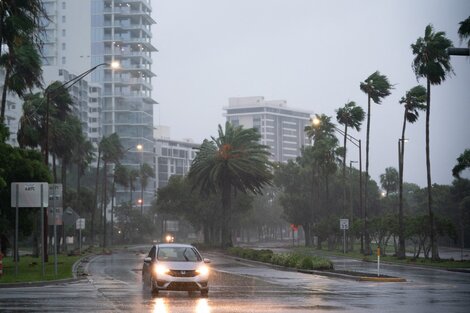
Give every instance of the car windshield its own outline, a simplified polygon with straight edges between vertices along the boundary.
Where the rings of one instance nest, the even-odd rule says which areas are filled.
[[[159,247],[157,255],[157,259],[161,261],[169,261],[188,262],[192,262],[201,261],[201,257],[193,248],[185,247]]]

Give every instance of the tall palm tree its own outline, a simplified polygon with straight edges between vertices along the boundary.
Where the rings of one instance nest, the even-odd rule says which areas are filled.
[[[457,164],[453,167],[452,172],[452,173],[455,178],[460,179],[460,173],[465,170],[465,169],[470,168],[470,149],[465,149],[465,150],[457,159]]]
[[[113,163],[117,164],[123,156],[125,151],[120,141],[119,137],[116,132],[109,136],[102,139],[100,143],[100,149],[102,153],[103,167],[103,197],[102,201],[103,223],[103,248],[107,247],[106,246],[106,222],[107,224],[106,215],[107,191],[107,183],[108,179],[107,174],[107,167],[109,163]]]
[[[370,133],[371,101],[377,104],[381,104],[382,100],[389,95],[390,95],[392,87],[388,79],[385,75],[381,75],[379,71],[376,71],[368,77],[365,81],[360,83],[360,89],[367,94],[368,98],[367,121],[366,148],[366,180],[365,197],[363,217],[364,223],[365,251],[363,252],[367,255],[370,254],[370,239],[368,229],[368,219],[367,214],[368,194],[369,166],[369,155]]]
[[[41,27],[41,19],[48,19],[41,0],[22,1],[12,0],[2,0],[0,3],[0,47],[6,47],[6,49],[0,49],[0,58],[2,66],[6,68],[7,75],[5,75],[6,83],[2,95],[2,101],[0,117],[0,122],[3,122],[5,112],[6,90],[13,86],[13,92],[19,91],[20,98],[24,92],[24,87],[28,88],[39,85],[41,73],[40,59],[38,58],[41,47],[41,37],[43,30]],[[32,74],[28,76],[23,76],[24,72]],[[27,83],[23,86],[17,82]],[[13,80],[9,80],[13,75]]]
[[[5,67],[4,81],[1,102],[1,106],[0,121],[3,121],[5,116],[6,101],[7,93],[8,91],[16,93],[19,97],[23,98],[27,90],[36,87],[42,87],[42,72],[40,55],[29,38],[19,38],[15,42],[15,46],[8,53],[4,54],[0,57],[0,66]]]
[[[335,130],[335,125],[331,121],[331,117],[324,114],[318,115],[320,114],[315,114],[315,117],[311,121],[310,125],[305,126],[304,130],[307,136],[312,140],[313,144],[317,141],[325,139],[331,139],[336,138],[334,134]]]
[[[263,186],[271,183],[272,176],[271,165],[268,159],[269,153],[266,146],[259,143],[260,135],[254,128],[244,129],[227,122],[224,130],[219,124],[218,133],[218,138],[211,137],[211,140],[204,140],[192,164],[188,176],[194,187],[199,187],[202,193],[221,193],[222,203],[222,248],[232,246],[230,217],[231,213],[231,199],[233,192],[238,191],[245,193],[262,194]]]
[[[84,135],[80,134],[77,139],[77,143],[74,149],[72,161],[76,166],[77,172],[77,182],[76,186],[77,194],[77,202],[80,203],[81,178],[85,173],[86,168],[90,165],[93,160],[95,155],[94,153],[95,149],[91,141],[85,139]]]
[[[141,196],[142,200],[141,205],[141,209],[143,206],[143,192],[146,188],[148,184],[149,177],[155,177],[155,172],[154,170],[149,164],[145,163],[140,167],[141,187]]]
[[[343,151],[343,169],[342,173],[343,179],[343,212],[346,212],[346,155],[347,151],[346,147],[347,143],[348,130],[349,126],[357,131],[359,131],[363,121],[365,117],[365,113],[362,107],[356,105],[355,101],[351,101],[343,105],[345,106],[336,110],[337,114],[336,118],[339,124],[344,125]]]
[[[404,163],[404,148],[406,124],[407,122],[412,123],[416,122],[419,116],[419,110],[425,110],[426,90],[423,86],[419,85],[408,90],[405,96],[400,99],[399,103],[404,105],[404,113],[401,137],[398,142],[399,160],[399,245],[397,253],[398,258],[405,259],[405,243],[404,232],[403,209],[403,185]]]
[[[469,40],[467,44],[469,49],[470,47],[470,15],[468,18],[458,24],[460,24],[459,30],[458,28],[458,33],[461,41],[463,41],[469,38]]]
[[[314,163],[312,166],[312,170],[317,171],[318,175],[322,175],[325,181],[326,206],[328,207],[329,190],[328,177],[335,170],[336,150],[339,141],[335,135],[335,126],[331,121],[331,117],[324,114],[316,114],[312,120],[310,125],[307,125],[304,129],[308,137],[312,140],[313,156]]]
[[[452,41],[445,37],[445,32],[434,32],[432,25],[428,25],[425,29],[424,37],[418,38],[416,42],[410,46],[415,57],[412,64],[413,69],[417,79],[422,78],[426,78],[427,85],[426,110],[426,157],[427,179],[428,206],[430,226],[430,236],[432,251],[432,259],[435,260],[439,259],[437,244],[435,238],[435,231],[434,218],[432,208],[432,188],[431,171],[430,156],[429,133],[431,94],[431,85],[440,85],[453,71],[447,49],[452,47]]]
[[[129,169],[129,189],[130,203],[132,206],[133,202],[133,193],[136,189],[135,182],[137,181],[137,177],[139,177],[139,170],[134,168],[133,169]]]

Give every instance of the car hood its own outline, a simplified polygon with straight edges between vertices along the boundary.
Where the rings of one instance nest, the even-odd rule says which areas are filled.
[[[174,270],[195,270],[199,268],[199,267],[205,263],[201,262],[179,262],[163,261],[159,261],[155,264],[160,264],[165,266],[169,269]]]

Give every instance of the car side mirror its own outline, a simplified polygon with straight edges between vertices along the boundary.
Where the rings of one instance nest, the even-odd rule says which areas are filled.
[[[151,263],[152,259],[151,257],[145,257],[144,259],[144,263]]]
[[[211,261],[211,260],[207,258],[205,258],[204,257],[203,262],[207,264],[212,262]]]

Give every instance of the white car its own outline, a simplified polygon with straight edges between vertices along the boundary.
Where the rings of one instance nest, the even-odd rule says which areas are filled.
[[[161,290],[194,291],[200,291],[202,295],[207,295],[209,290],[208,279],[209,281],[209,269],[208,264],[211,260],[203,258],[199,252],[194,246],[186,244],[166,243],[168,244],[155,244],[150,250],[147,257],[145,257],[142,272],[142,278],[144,283],[149,283],[152,292],[155,296]]]

